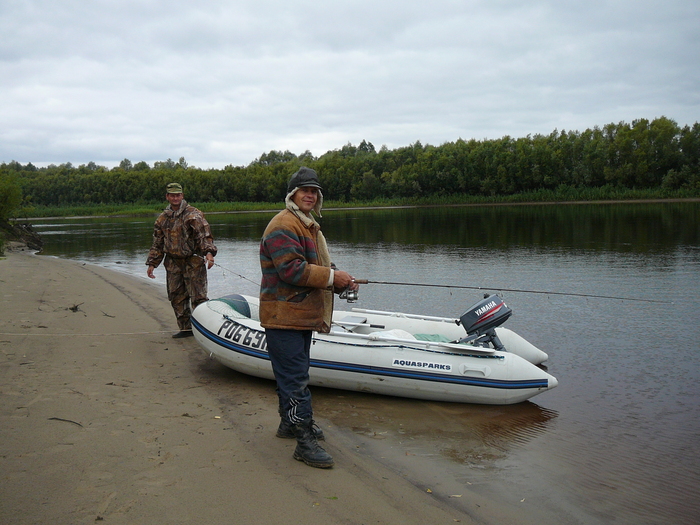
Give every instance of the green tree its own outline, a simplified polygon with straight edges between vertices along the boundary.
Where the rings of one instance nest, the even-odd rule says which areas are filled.
[[[307,151],[298,156],[288,151],[269,151],[248,165],[205,170],[188,165],[183,156],[176,162],[171,159],[150,166],[142,161],[134,165],[127,159],[111,170],[92,162],[76,167],[69,163],[38,168],[31,164],[24,166],[15,161],[2,165],[3,173],[13,175],[20,188],[24,206],[46,206],[90,204],[162,203],[165,185],[173,180],[183,184],[189,201],[240,201],[279,202],[284,198],[288,177],[302,165],[316,169],[322,177],[325,199],[346,202],[352,199],[438,197],[467,194],[495,196],[542,190],[601,188],[662,188],[700,192],[700,123],[680,128],[673,120],[662,117],[650,121],[646,119],[608,124],[583,131],[554,131],[550,134],[513,138],[509,136],[491,140],[459,140],[438,146],[424,145],[419,142],[392,150],[383,145],[378,151],[365,139],[358,146],[348,143],[317,158]]]
[[[22,191],[15,174],[10,171],[4,163],[0,167],[0,219],[8,220],[20,206],[22,199]]]

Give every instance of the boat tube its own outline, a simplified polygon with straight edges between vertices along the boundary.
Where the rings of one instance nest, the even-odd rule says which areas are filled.
[[[327,334],[314,332],[311,350],[310,385],[418,399],[453,402],[504,405],[518,403],[557,386],[557,380],[543,369],[541,364],[548,359],[547,354],[514,332],[501,326],[513,314],[498,295],[489,295],[470,308],[458,319],[354,308],[350,311],[334,310],[332,331]],[[245,374],[274,380],[266,345],[265,329],[260,326],[257,297],[232,294],[200,304],[193,313],[192,320],[195,339],[209,355],[226,366]]]

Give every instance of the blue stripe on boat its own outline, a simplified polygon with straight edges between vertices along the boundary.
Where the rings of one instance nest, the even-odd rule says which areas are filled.
[[[493,380],[485,378],[475,378],[460,376],[454,376],[416,371],[411,371],[361,365],[315,359],[311,359],[311,367],[350,372],[392,377],[422,381],[428,381],[457,384],[489,388],[508,389],[548,388],[548,379],[520,380],[509,381],[505,380]],[[204,336],[217,344],[234,352],[267,361],[271,360],[266,352],[253,349],[237,344],[218,336],[206,328],[193,317],[191,321],[194,327]]]

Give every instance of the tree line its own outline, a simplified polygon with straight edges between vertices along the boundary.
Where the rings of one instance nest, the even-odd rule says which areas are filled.
[[[0,208],[17,204],[22,207],[98,204],[147,204],[163,201],[165,184],[174,181],[182,183],[189,202],[279,202],[284,199],[288,177],[302,165],[315,169],[321,177],[325,198],[341,202],[359,202],[376,199],[441,197],[459,195],[484,196],[509,195],[546,189],[613,187],[617,188],[686,190],[693,195],[700,193],[700,123],[682,127],[671,119],[662,117],[652,120],[642,119],[578,131],[554,131],[548,135],[479,140],[458,140],[437,146],[415,144],[390,150],[384,146],[377,151],[373,144],[364,140],[357,146],[349,144],[315,158],[309,151],[299,155],[286,151],[272,151],[263,154],[246,166],[229,165],[222,169],[202,169],[188,165],[184,158],[153,163],[124,161],[110,169],[92,162],[76,167],[69,163],[38,168],[30,163],[23,165],[15,161],[0,164],[0,195]]]

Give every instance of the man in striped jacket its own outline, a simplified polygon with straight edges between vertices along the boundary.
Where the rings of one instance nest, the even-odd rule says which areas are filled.
[[[260,323],[266,330],[267,346],[277,383],[281,420],[277,433],[278,437],[296,437],[297,445],[293,457],[313,467],[328,468],[333,467],[333,459],[318,443],[318,439],[323,439],[323,434],[314,424],[310,393],[308,387],[312,331],[326,333],[330,331],[333,306],[333,293],[339,293],[345,289],[357,290],[358,286],[348,272],[337,270],[332,264],[325,239],[311,213],[321,216],[323,196],[318,176],[314,170],[303,167],[292,175],[288,184],[285,209],[272,218],[264,233],[260,247],[260,256],[262,275],[260,298]]]

